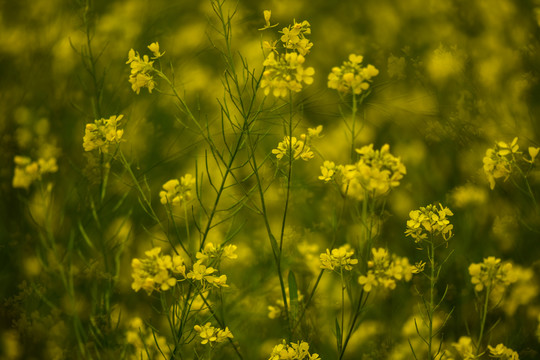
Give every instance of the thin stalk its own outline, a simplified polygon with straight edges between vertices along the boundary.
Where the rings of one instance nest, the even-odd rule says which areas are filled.
[[[356,95],[353,91],[352,98],[352,108],[351,119],[352,123],[351,128],[351,161],[353,161],[355,152],[356,129],[355,125],[356,123],[357,104],[357,100]]]
[[[430,359],[433,359],[432,352],[433,323],[434,307],[434,291],[436,278],[435,271],[435,257],[434,252],[435,248],[433,238],[431,238],[430,245],[430,251],[428,255],[430,262],[431,271],[430,282],[430,297],[428,315],[429,324],[428,325],[428,329],[429,333],[428,338],[428,355]]]
[[[488,309],[489,296],[491,289],[491,282],[487,285],[484,302],[482,310],[481,318],[480,329],[476,351],[476,355],[480,355],[481,345],[484,333]]]

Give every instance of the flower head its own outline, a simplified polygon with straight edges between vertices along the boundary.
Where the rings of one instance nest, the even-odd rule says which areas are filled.
[[[471,282],[475,287],[475,292],[480,292],[487,288],[491,291],[502,292],[512,283],[516,282],[518,280],[516,274],[513,270],[512,264],[508,262],[502,263],[500,259],[491,256],[484,259],[483,263],[474,263],[469,266],[469,273],[471,277]]]
[[[364,67],[361,66],[363,59],[361,55],[351,54],[348,61],[345,61],[341,67],[334,67],[328,77],[328,88],[335,89],[343,93],[353,93],[358,95],[368,90],[372,81],[372,78],[378,75],[379,71],[372,65],[368,65]]]
[[[145,290],[149,295],[154,291],[166,291],[177,284],[177,279],[172,275],[175,273],[185,274],[184,260],[177,256],[173,257],[161,254],[161,248],[157,247],[145,252],[146,258],[142,259],[136,258],[132,259],[132,276],[133,278],[132,289],[137,292],[141,289]]]
[[[342,246],[331,251],[328,248],[325,253],[320,254],[320,268],[329,270],[336,271],[341,268],[348,271],[352,270],[352,265],[358,264],[358,260],[351,257],[354,255],[354,250],[352,250],[350,245],[346,244],[347,245]]]
[[[452,237],[452,232],[453,226],[448,218],[454,214],[440,203],[438,208],[435,204],[422,207],[418,210],[414,210],[409,213],[410,218],[407,222],[407,228],[405,232],[406,236],[411,236],[414,240],[416,244],[428,238],[428,235],[433,236],[442,236],[445,241]]]
[[[83,146],[86,151],[91,151],[97,149],[101,152],[108,153],[110,145],[118,144],[121,142],[124,131],[125,130],[119,129],[120,123],[124,116],[125,115],[120,115],[116,116],[112,116],[107,119],[102,118],[91,123],[86,124],[85,130],[85,134],[83,138]]]
[[[160,198],[160,202],[164,205],[169,204],[176,206],[190,201],[193,197],[192,190],[195,183],[195,178],[190,174],[185,174],[180,180],[176,179],[172,179],[168,181],[162,186],[163,190],[159,194]]]

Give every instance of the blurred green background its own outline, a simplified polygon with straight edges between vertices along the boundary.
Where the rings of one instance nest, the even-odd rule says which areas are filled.
[[[257,31],[264,25],[263,10],[272,9],[272,23],[279,22],[278,30],[295,21],[309,20],[314,44],[305,64],[315,68],[315,82],[298,96],[302,129],[323,124],[325,136],[316,147],[321,156],[299,169],[291,221],[291,239],[313,239],[322,252],[328,244],[326,218],[334,210],[329,190],[317,178],[323,159],[345,163],[349,157],[339,107],[342,99],[326,85],[328,73],[352,53],[364,55],[364,64],[372,64],[381,70],[363,107],[363,125],[358,146],[373,143],[377,149],[387,142],[407,167],[407,175],[389,199],[388,214],[378,241],[401,255],[418,260],[417,252],[403,233],[409,211],[432,202],[442,202],[454,211],[455,237],[450,245],[455,251],[440,283],[450,285],[446,308],[457,307],[445,336],[452,341],[465,334],[464,319],[470,319],[472,292],[466,266],[491,254],[535,270],[537,280],[540,264],[539,217],[530,202],[508,182],[499,181],[491,192],[482,170],[482,156],[498,140],[510,142],[516,135],[524,152],[530,146],[540,146],[540,1],[429,0],[259,1],[240,0],[227,5],[238,9],[233,21],[233,46],[257,72],[262,68],[261,38],[268,39],[273,35]],[[157,40],[165,52],[164,69],[172,71],[189,104],[204,118],[217,123],[219,116],[216,98],[222,97],[223,60],[213,45],[221,46],[221,40],[210,24],[216,23],[209,1],[128,0],[100,1],[21,0],[0,2],[0,144],[0,195],[2,199],[0,230],[0,336],[14,336],[21,345],[19,359],[54,357],[46,344],[60,340],[71,325],[55,326],[63,314],[61,287],[55,288],[53,274],[40,273],[39,262],[48,255],[40,252],[35,218],[45,210],[55,214],[56,237],[65,247],[72,241],[81,241],[76,225],[91,218],[85,205],[95,185],[85,167],[87,163],[82,145],[85,124],[101,117],[125,113],[125,153],[130,155],[139,177],[146,176],[155,198],[165,180],[191,172],[204,156],[204,141],[175,121],[178,112],[169,97],[157,93],[135,95],[130,88],[127,55],[131,48],[146,54],[146,46]],[[260,232],[261,220],[246,210],[245,219],[253,219],[253,225],[244,227],[235,241],[246,248],[243,260],[227,269],[235,291],[229,302],[231,317],[246,318],[238,304],[255,304],[250,324],[236,336],[239,342],[254,338],[256,345],[245,350],[248,358],[264,358],[264,351],[281,336],[279,326],[268,322],[266,311],[273,283],[267,238]],[[119,278],[111,301],[130,314],[152,311],[141,295],[131,292],[129,261],[149,248],[148,239],[155,226],[140,207],[136,195],[122,199],[132,185],[119,175],[112,184],[110,205],[99,216],[106,220],[100,233],[115,233],[124,247]],[[371,309],[367,319],[384,320],[387,332],[380,330],[364,344],[366,359],[389,358],[402,326],[391,328],[392,321],[402,324],[410,316],[416,303],[412,289],[399,289],[378,308]],[[32,157],[57,156],[60,171],[46,178],[54,183],[55,204],[48,210],[40,209],[35,199],[37,191],[11,188],[16,154]],[[532,300],[515,310],[520,316],[499,311],[512,343],[532,360],[539,341],[533,337],[540,306],[536,292]],[[268,132],[263,145],[269,152],[282,138],[279,110],[261,119]],[[87,286],[96,275],[91,267],[83,268],[76,286],[85,299],[81,312],[90,311],[96,299]],[[329,329],[313,335],[321,345],[317,349],[326,360],[333,344],[322,339]],[[38,294],[40,289],[60,305],[56,314]],[[538,199],[539,171],[531,173],[530,182]],[[88,64],[88,40],[96,63]],[[352,222],[342,233],[355,231]],[[114,332],[112,344],[123,336]],[[94,66],[97,78],[87,70]],[[11,359],[6,349],[3,358]]]

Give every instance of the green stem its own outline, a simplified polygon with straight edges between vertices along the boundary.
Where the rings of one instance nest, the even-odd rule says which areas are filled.
[[[356,123],[357,103],[356,93],[355,95],[353,92],[352,97],[352,108],[351,119],[352,123],[351,130],[351,161],[355,162],[354,161],[355,151],[356,129],[355,125]]]
[[[430,282],[430,294],[429,309],[428,318],[429,322],[428,327],[429,325],[428,346],[428,355],[430,359],[433,359],[432,352],[433,323],[434,307],[434,292],[436,279],[435,272],[435,257],[434,253],[435,249],[433,238],[431,238],[430,245],[430,251],[428,255],[430,262],[431,271]]]
[[[478,336],[478,341],[476,355],[479,355],[481,352],[481,347],[482,349],[481,343],[483,338],[488,309],[489,297],[491,289],[491,282],[487,285],[484,302],[482,309],[481,320],[479,338]]]

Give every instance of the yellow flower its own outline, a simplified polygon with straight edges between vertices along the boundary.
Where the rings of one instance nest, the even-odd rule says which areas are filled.
[[[133,280],[132,289],[137,292],[141,289],[145,290],[149,295],[156,290],[166,291],[176,285],[177,279],[172,276],[171,272],[184,274],[186,270],[182,270],[183,263],[183,259],[179,259],[179,256],[175,256],[173,266],[173,259],[168,255],[161,255],[161,248],[157,247],[145,252],[147,258],[143,259],[133,258],[131,264],[133,269],[132,274]]]
[[[518,353],[509,348],[507,348],[503,343],[499,344],[495,347],[488,345],[489,353],[490,351],[490,356],[498,359],[505,360],[519,360],[519,356]]]
[[[15,156],[14,159],[15,166],[14,175],[12,182],[12,186],[15,188],[23,188],[28,189],[34,181],[40,180],[43,174],[57,172],[58,170],[57,162],[56,158],[47,158],[49,159],[40,158],[36,161],[32,161],[29,157],[19,156]]]
[[[360,55],[352,54],[349,57],[349,61],[345,61],[341,67],[333,67],[330,74],[328,76],[328,87],[344,93],[353,93],[358,95],[368,90],[372,81],[372,78],[378,75],[379,71],[372,64],[365,67],[360,66],[364,58]]]
[[[484,259],[483,263],[474,263],[470,265],[468,269],[471,277],[471,282],[475,287],[475,291],[478,292],[482,291],[486,288],[496,292],[501,293],[511,284],[518,280],[515,272],[513,271],[511,263],[501,263],[501,259],[496,258],[492,256]]]
[[[132,49],[129,50],[128,57],[126,64],[130,64],[131,70],[129,81],[132,85],[132,90],[138,94],[139,94],[141,88],[146,87],[150,94],[156,85],[152,75],[155,69],[153,67],[153,61],[150,61],[148,56],[144,55],[142,59],[139,54]],[[164,55],[159,53],[159,47],[158,43],[154,43],[149,46],[152,51],[157,50],[157,53],[153,52],[155,56],[160,55],[158,56]]]
[[[161,53],[160,52],[159,44],[158,42],[154,42],[148,46],[148,49],[152,52],[154,56],[151,58],[156,59],[163,56],[165,52]]]
[[[119,115],[117,116],[112,116],[107,119],[101,118],[103,119],[96,120],[92,123],[86,124],[85,130],[85,134],[83,138],[83,146],[86,151],[91,151],[97,149],[101,152],[105,153],[109,153],[109,146],[119,144],[122,139],[124,131],[117,128],[120,126],[119,122],[123,119],[124,115]]]
[[[422,240],[427,239],[429,233],[433,236],[442,236],[445,241],[454,235],[452,233],[453,226],[447,217],[454,215],[449,209],[439,204],[439,208],[435,205],[429,205],[418,210],[414,210],[409,213],[410,218],[407,222],[407,228],[405,232],[406,236],[410,236],[414,239],[415,243],[420,243]]]
[[[163,190],[159,194],[160,198],[160,202],[164,205],[169,204],[175,206],[188,202],[193,199],[192,190],[195,183],[195,178],[190,174],[185,174],[180,180],[176,179],[172,179],[168,181],[162,186]]]
[[[198,336],[202,339],[200,344],[207,344],[212,345],[223,342],[230,338],[233,338],[233,335],[227,327],[223,330],[223,329],[213,327],[210,322],[207,322],[204,326],[196,325],[194,326],[194,330],[198,333]]]
[[[352,265],[358,264],[358,259],[354,259],[350,258],[354,255],[354,250],[351,249],[350,245],[346,244],[347,245],[342,246],[331,251],[328,248],[325,253],[320,254],[320,267],[323,269],[332,270],[336,270],[342,268],[349,271],[353,269]]]
[[[303,141],[299,140],[295,137],[286,136],[283,141],[278,144],[278,147],[272,150],[272,154],[275,154],[277,159],[281,159],[285,156],[289,156],[290,152],[290,146],[292,149],[292,156],[295,161],[300,158],[305,161],[312,159],[314,155],[309,146]]]

